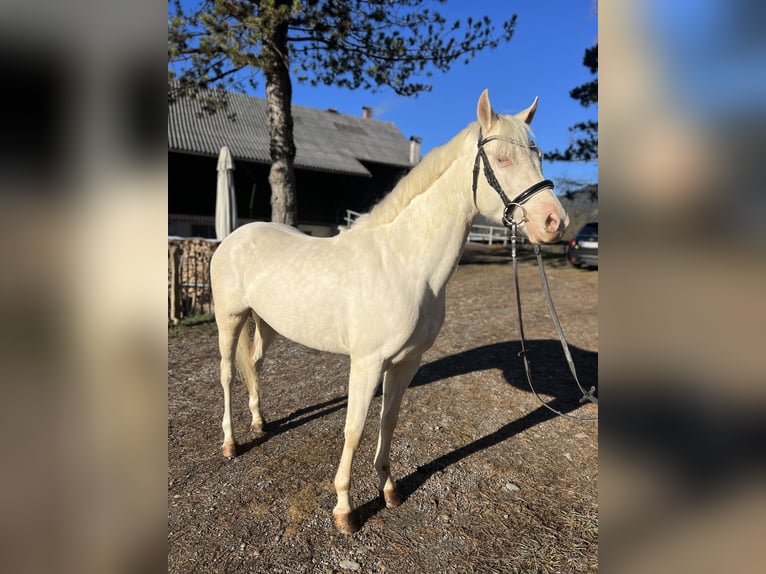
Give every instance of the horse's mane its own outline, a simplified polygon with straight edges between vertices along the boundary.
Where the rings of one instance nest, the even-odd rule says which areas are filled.
[[[427,190],[435,181],[439,179],[459,155],[460,150],[468,137],[473,133],[476,138],[479,131],[475,122],[460,132],[447,143],[430,151],[409,173],[398,182],[394,188],[379,201],[370,212],[362,216],[354,223],[353,227],[377,227],[391,222],[409,205],[414,198]]]
[[[396,186],[375,205],[369,213],[363,215],[353,224],[354,228],[370,228],[384,225],[391,222],[410,204],[413,199],[427,190],[435,181],[439,179],[459,156],[461,148],[465,145],[466,139],[476,143],[479,131],[478,122],[473,122],[455,136],[447,143],[430,151],[409,173],[398,182]],[[505,125],[510,124],[513,134],[504,134],[513,137],[527,137],[527,125],[510,116],[498,116]]]

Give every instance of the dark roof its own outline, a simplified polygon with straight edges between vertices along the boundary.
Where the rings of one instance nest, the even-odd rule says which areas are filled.
[[[409,168],[409,142],[393,123],[300,106],[292,105],[296,150],[296,167],[355,175],[369,176],[370,172],[361,162],[366,161]],[[267,103],[265,99],[237,93],[229,93],[228,108],[212,115],[204,112],[198,99],[182,98],[168,106],[168,150],[212,156],[217,156],[222,146],[227,145],[235,160],[248,160],[263,163],[271,163],[267,125]]]

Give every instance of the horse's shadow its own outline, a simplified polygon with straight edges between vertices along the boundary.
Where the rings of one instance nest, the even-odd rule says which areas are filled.
[[[520,355],[522,345],[517,341],[507,341],[483,346],[441,358],[421,366],[411,383],[410,388],[421,386],[456,376],[482,371],[497,369],[501,371],[506,382],[518,388],[530,391],[524,370],[523,361]],[[577,408],[581,395],[567,365],[560,342],[556,340],[532,340],[526,342],[527,356],[535,389],[539,394],[550,395],[561,401],[574,403],[573,407]],[[579,378],[584,387],[597,386],[597,353],[581,349],[570,345],[569,349]]]
[[[522,360],[518,355],[521,349],[518,341],[487,345],[442,358],[422,366],[409,386],[418,387],[456,376],[491,369],[500,369],[509,384],[530,391],[525,375]],[[527,354],[531,367],[533,382],[538,395],[554,396],[545,403],[550,408],[563,413],[570,413],[581,406],[580,399],[582,395],[570,373],[559,342],[554,340],[537,340],[527,342]],[[430,477],[465,458],[502,442],[538,424],[559,416],[541,403],[539,407],[520,418],[508,422],[489,434],[430,461],[397,481],[399,493],[404,502],[424,484]],[[570,350],[580,382],[587,389],[597,385],[597,353],[570,346]],[[357,508],[357,518],[362,525],[386,506],[380,498],[376,498]]]
[[[347,403],[347,397],[343,396],[334,398],[319,404],[297,410],[280,419],[272,421],[266,423],[263,432],[247,441],[237,446],[238,455],[246,453],[276,436],[301,426],[313,420],[323,417],[346,407]]]

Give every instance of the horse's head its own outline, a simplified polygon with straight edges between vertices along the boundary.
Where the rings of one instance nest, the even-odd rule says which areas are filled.
[[[542,178],[542,154],[530,139],[528,129],[537,107],[537,98],[528,109],[513,116],[498,115],[492,109],[486,89],[479,98],[477,109],[480,132],[478,136],[474,180],[475,201],[480,213],[496,223],[516,221],[519,228],[533,243],[545,243],[559,240],[568,223],[568,217],[561,204],[553,192],[553,183]]]

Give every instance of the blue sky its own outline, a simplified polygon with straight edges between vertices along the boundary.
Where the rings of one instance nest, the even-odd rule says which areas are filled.
[[[482,89],[488,88],[493,107],[500,113],[515,113],[529,106],[537,95],[540,101],[532,126],[536,141],[542,149],[564,149],[569,143],[569,127],[576,123],[597,117],[597,109],[585,108],[569,97],[569,90],[595,78],[582,63],[585,50],[597,42],[597,14],[592,0],[519,1],[474,1],[454,0],[436,8],[450,21],[487,15],[498,24],[515,12],[518,17],[513,39],[495,49],[483,52],[468,64],[456,64],[445,74],[436,72],[428,81],[433,84],[433,91],[414,97],[400,97],[387,89],[376,93],[294,84],[293,104],[320,108],[336,108],[340,113],[361,114],[362,106],[372,106],[374,118],[394,122],[406,137],[421,136],[423,153],[444,143],[476,118],[476,104]],[[558,184],[563,177],[589,183],[598,181],[597,164],[568,162],[544,163],[544,174]]]
[[[536,95],[541,99],[532,126],[536,141],[543,151],[566,148],[570,140],[569,127],[576,123],[597,117],[597,109],[583,107],[569,96],[570,89],[594,79],[582,62],[585,50],[596,43],[598,27],[596,6],[593,0],[473,0],[452,0],[443,5],[434,2],[434,7],[450,22],[471,16],[476,20],[487,14],[497,26],[514,13],[519,15],[512,41],[479,54],[468,64],[456,63],[448,73],[435,72],[432,78],[422,78],[433,85],[432,91],[415,97],[400,97],[388,88],[373,92],[294,83],[293,104],[325,109],[332,108],[349,115],[360,115],[363,106],[371,106],[376,119],[393,122],[407,138],[421,136],[423,153],[445,143],[476,118],[476,104],[482,89],[488,88],[493,107],[500,113],[514,113],[529,107]],[[599,179],[596,162],[544,162],[544,174],[557,184],[559,191],[564,178],[592,184]],[[265,96],[261,82],[260,89],[252,95]]]

